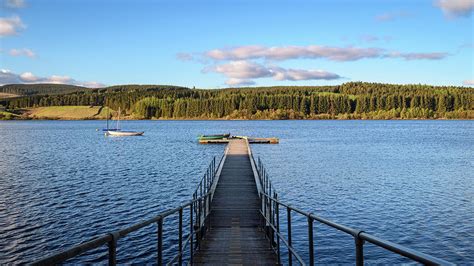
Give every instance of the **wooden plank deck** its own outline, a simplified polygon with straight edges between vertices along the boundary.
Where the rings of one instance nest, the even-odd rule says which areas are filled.
[[[202,241],[200,248],[194,255],[193,264],[198,265],[203,264],[226,265],[230,264],[251,265],[275,265],[277,261],[276,255],[264,233],[259,227],[260,220],[259,215],[260,202],[245,140],[233,140],[228,143],[229,148],[215,192],[211,205],[211,227]]]

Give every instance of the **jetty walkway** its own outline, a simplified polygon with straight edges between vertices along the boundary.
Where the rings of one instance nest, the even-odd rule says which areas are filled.
[[[256,181],[250,159],[248,146],[244,139],[230,141],[228,150],[211,204],[211,213],[209,217],[211,226],[202,241],[193,261],[196,264],[218,264],[222,265],[229,264],[262,264],[275,265],[277,261],[276,255],[261,226],[262,221],[260,217],[261,201],[257,190]]]

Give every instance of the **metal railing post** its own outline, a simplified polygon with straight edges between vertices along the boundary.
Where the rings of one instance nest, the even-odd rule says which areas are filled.
[[[261,204],[260,207],[263,218],[262,216],[262,229],[264,228],[265,222],[264,216],[265,214],[264,197],[264,196],[263,192],[262,192],[260,200],[261,200]]]
[[[207,205],[208,211],[207,210],[208,214],[208,229],[212,228],[211,227],[211,214],[210,216],[211,210],[210,211],[211,207],[211,198],[210,200],[211,195],[209,194],[207,195],[208,199],[207,203],[208,201],[208,207]]]
[[[161,266],[162,264],[163,266],[163,254],[162,250],[163,246],[163,218],[161,218],[158,222],[158,230],[157,234],[158,240],[158,251],[157,264]]]
[[[292,248],[292,234],[291,217],[291,210],[289,206],[287,208],[287,222],[288,240],[288,265],[291,266],[292,266],[292,254],[290,248],[291,246]]]
[[[273,248],[273,243],[272,232],[273,230],[271,224],[272,226],[272,222],[271,217],[272,213],[271,198],[270,200],[271,195],[270,194],[267,198],[267,203],[268,205],[267,208],[269,225],[271,225],[268,227],[269,231],[269,237],[271,240],[271,244]]]
[[[108,265],[111,266],[115,266],[116,264],[116,253],[117,241],[115,237],[113,236],[112,240],[108,242]]]
[[[178,261],[179,265],[182,265],[183,244],[182,238],[183,232],[183,208],[180,208],[179,213],[179,219],[178,238],[178,242],[179,254]]]
[[[267,191],[268,187],[267,189],[268,184],[268,180],[266,174],[265,168],[263,166],[262,168],[262,176],[264,177],[265,187],[265,194],[268,190]]]
[[[309,215],[308,217],[308,237],[309,243],[308,241],[309,247],[309,257],[310,259],[309,263],[310,265],[314,265],[314,254],[313,229],[313,220]]]
[[[264,218],[266,218],[266,194],[263,193],[262,196],[262,209]],[[264,220],[264,221],[266,225],[266,220]]]
[[[274,228],[276,224],[275,223],[275,205],[276,205],[275,201],[271,200],[270,203],[271,207],[271,211],[270,215],[271,224],[273,225],[272,230],[272,244],[275,245],[275,230]],[[274,200],[275,196],[273,193],[273,198]],[[269,195],[272,196],[272,194]]]
[[[279,203],[277,202],[275,202],[276,220],[277,225],[277,229],[278,235],[280,232],[280,227],[279,210]],[[277,249],[278,263],[280,266],[281,262],[281,258],[280,243],[280,238],[277,234]],[[276,201],[278,199],[278,195],[276,194],[275,193],[275,197]]]
[[[196,234],[196,247],[199,248],[200,238],[201,219],[202,211],[202,198],[199,198],[198,203],[198,207],[197,205],[198,211],[198,216],[196,218],[197,223]]]
[[[363,248],[364,240],[359,237],[359,233],[353,238],[355,239],[356,255],[356,264],[357,266],[361,266],[364,265]]]
[[[194,242],[193,237],[194,233],[193,232],[193,204],[191,204],[190,207],[190,262],[192,265],[193,261],[193,240]]]

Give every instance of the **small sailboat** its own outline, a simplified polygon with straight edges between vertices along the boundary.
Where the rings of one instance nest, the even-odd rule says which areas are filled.
[[[116,128],[109,128],[109,108],[107,107],[106,123],[106,128],[104,128],[101,130],[105,132],[108,131],[117,131],[120,129]]]
[[[117,120],[116,128],[112,130],[107,130],[105,133],[106,136],[140,136],[144,134],[144,133],[142,130],[141,132],[135,131],[127,131],[121,130],[119,126],[120,116],[120,107],[119,110]]]
[[[108,136],[140,136],[144,134],[144,132],[130,131],[123,131],[119,130],[121,131],[107,131],[105,134]]]

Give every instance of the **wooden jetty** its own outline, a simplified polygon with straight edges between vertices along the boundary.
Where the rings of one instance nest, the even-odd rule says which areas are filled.
[[[261,220],[259,212],[261,205],[261,201],[258,194],[256,180],[249,155],[248,142],[244,139],[234,139],[228,141],[228,148],[211,204],[211,212],[208,218],[211,227],[202,240],[193,260],[193,264],[214,264],[218,265],[243,264],[275,265],[277,261],[276,254],[272,248],[261,227]]]
[[[202,144],[226,144],[236,140],[242,139],[246,139],[247,140],[249,144],[278,144],[280,139],[276,138],[257,138],[242,136],[233,136],[229,138],[215,139],[199,139],[199,143]]]
[[[353,238],[355,258],[355,264],[359,266],[364,265],[364,243],[368,242],[375,246],[427,265],[452,265],[448,262],[377,237],[360,230],[351,228],[301,210],[281,201],[261,160],[253,157],[249,143],[274,143],[270,142],[263,142],[245,137],[233,137],[205,143],[229,143],[220,161],[214,157],[193,195],[191,200],[171,209],[162,212],[151,218],[122,229],[98,236],[61,252],[50,255],[32,263],[32,265],[52,265],[61,264],[88,251],[108,246],[108,265],[117,265],[117,241],[131,233],[156,224],[157,248],[156,265],[274,265],[298,263],[302,265],[315,265],[314,241],[313,222],[327,226]],[[164,223],[175,220],[174,226],[177,220],[176,238],[165,243],[165,230]],[[303,258],[293,245],[297,240],[300,246],[306,242],[307,254]],[[294,238],[292,226],[297,230],[308,232],[304,240]],[[292,219],[296,216],[306,219],[308,223],[300,223],[293,225]],[[172,247],[177,249],[174,254],[165,256],[163,250]],[[286,219],[286,232],[282,234],[280,226],[280,219]],[[282,262],[282,249],[287,250],[285,260]],[[118,261],[122,264],[134,263],[134,261]]]

